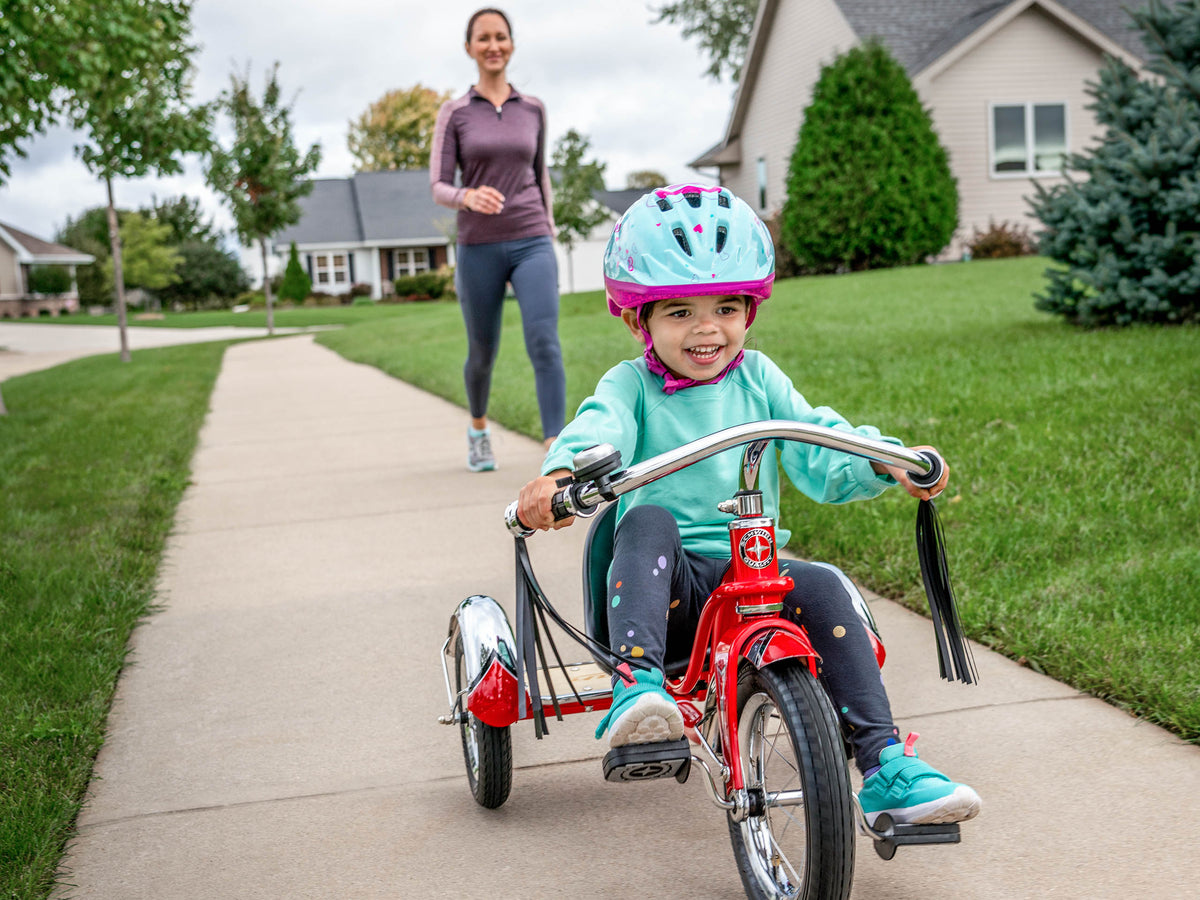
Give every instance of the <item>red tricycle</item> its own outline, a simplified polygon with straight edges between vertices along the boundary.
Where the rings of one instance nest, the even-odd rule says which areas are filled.
[[[563,480],[554,499],[555,518],[595,517],[587,536],[583,565],[584,630],[566,621],[547,600],[532,571],[524,539],[532,534],[517,518],[515,501],[505,512],[506,525],[515,537],[517,566],[516,631],[496,599],[477,594],[462,601],[453,614],[442,653],[450,711],[438,721],[459,726],[470,788],[479,805],[496,809],[508,799],[512,773],[511,725],[530,718],[540,739],[549,717],[603,710],[611,705],[610,676],[625,659],[610,648],[604,599],[618,504],[602,504],[711,456],[744,445],[740,490],[717,506],[730,520],[731,565],[704,607],[689,657],[666,662],[667,688],[678,703],[685,722],[685,739],[615,748],[604,756],[604,776],[613,782],[673,777],[682,782],[698,767],[713,802],[726,812],[735,859],[748,897],[829,900],[849,897],[854,857],[854,826],[874,840],[877,853],[889,860],[901,844],[958,843],[959,825],[901,825],[882,815],[869,827],[848,776],[845,736],[817,674],[818,657],[803,628],[779,616],[792,579],[779,573],[774,520],[763,515],[762,493],[756,489],[759,466],[776,441],[802,441],[901,467],[922,487],[937,483],[944,464],[937,455],[801,422],[774,420],[731,427],[624,469],[614,448],[601,444],[575,456],[573,477]],[[972,680],[952,603],[933,611],[944,675],[957,664],[961,681]],[[551,637],[550,621],[591,651],[591,662],[565,665]],[[856,608],[882,666],[885,651],[868,606],[855,591]],[[945,572],[929,572],[922,554],[926,586]]]

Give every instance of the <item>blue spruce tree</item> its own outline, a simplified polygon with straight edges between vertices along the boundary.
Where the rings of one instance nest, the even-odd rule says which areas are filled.
[[[1197,319],[1200,294],[1200,0],[1184,0],[1172,6],[1153,0],[1147,8],[1131,14],[1149,50],[1148,68],[1158,79],[1140,79],[1126,64],[1110,58],[1087,93],[1095,99],[1090,106],[1105,131],[1098,145],[1084,154],[1072,154],[1067,161],[1067,181],[1048,190],[1038,185],[1033,211],[1046,228],[1040,234],[1040,252],[1064,265],[1046,271],[1046,289],[1035,298],[1037,307],[1084,326],[1126,325],[1135,322],[1180,323]]]

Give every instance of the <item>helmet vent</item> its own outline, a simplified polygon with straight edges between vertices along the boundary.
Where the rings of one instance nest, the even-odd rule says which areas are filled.
[[[715,252],[719,254],[721,253],[726,242],[728,231],[727,227],[723,225],[719,225],[717,228],[717,235],[716,239]]]
[[[731,204],[728,195],[723,192],[718,194],[717,203],[719,207],[730,209]]]
[[[692,252],[686,235],[682,228],[676,226],[673,230],[673,234],[684,253],[689,256],[692,256]]]
[[[661,211],[669,211],[673,209],[672,205],[666,197],[659,197],[656,204]]]
[[[701,204],[701,195],[697,192],[689,192],[683,194],[685,201],[693,208],[699,208]]]

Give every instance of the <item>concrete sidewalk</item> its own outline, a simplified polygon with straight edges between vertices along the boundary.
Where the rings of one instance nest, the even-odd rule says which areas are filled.
[[[188,898],[742,897],[723,816],[708,800],[699,780],[611,786],[602,780],[594,713],[552,723],[549,738],[535,742],[530,724],[515,726],[513,796],[499,811],[480,810],[468,792],[457,730],[435,723],[447,707],[439,654],[452,608],[466,595],[481,591],[512,607],[512,547],[500,515],[541,459],[538,443],[498,429],[495,442],[502,469],[486,475],[464,471],[465,412],[365,366],[351,364],[303,336],[229,348],[161,575],[161,609],[136,631],[77,836],[67,851],[59,896],[120,900]],[[884,671],[900,729],[921,731],[923,756],[980,792],[985,808],[957,846],[902,849],[886,863],[859,839],[854,898],[1157,898],[1198,896],[1200,864],[1192,832],[1200,794],[1200,748],[977,647],[981,685],[969,687],[939,681],[929,622],[887,601],[872,601],[890,656]],[[539,579],[566,612],[574,604],[584,529],[577,527],[530,540]],[[564,640],[568,658],[583,658]]]

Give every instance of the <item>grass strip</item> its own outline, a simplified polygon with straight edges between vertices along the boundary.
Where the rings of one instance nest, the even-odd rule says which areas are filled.
[[[911,444],[932,444],[942,449],[952,468],[951,488],[940,503],[952,575],[970,636],[1049,675],[1200,742],[1200,550],[1194,536],[1200,516],[1200,480],[1195,463],[1200,406],[1200,329],[1193,327],[1080,331],[1032,308],[1032,293],[1040,287],[1046,260],[1031,258],[919,267],[779,282],[751,330],[751,345],[770,353],[813,405],[830,405],[856,423],[871,423]],[[915,508],[907,496],[895,491],[875,501],[839,507],[817,506],[792,491],[784,495],[783,512],[796,554],[833,561],[870,588],[919,610],[925,607],[914,547]],[[461,372],[466,344],[459,310],[451,303],[406,308],[404,316],[322,335],[317,340],[353,360],[367,363],[465,406]],[[612,364],[640,352],[595,292],[563,298],[560,331],[567,368],[569,405],[573,410]],[[504,337],[493,380],[490,416],[508,426],[540,439],[532,372],[523,349],[517,304],[504,310]]]
[[[212,343],[133,352],[131,364],[122,364],[116,355],[96,356],[6,381],[2,387],[9,414],[0,418],[0,710],[0,898],[46,897],[86,789],[132,629],[152,607],[158,567],[177,504],[188,481],[192,456],[226,344]]]

